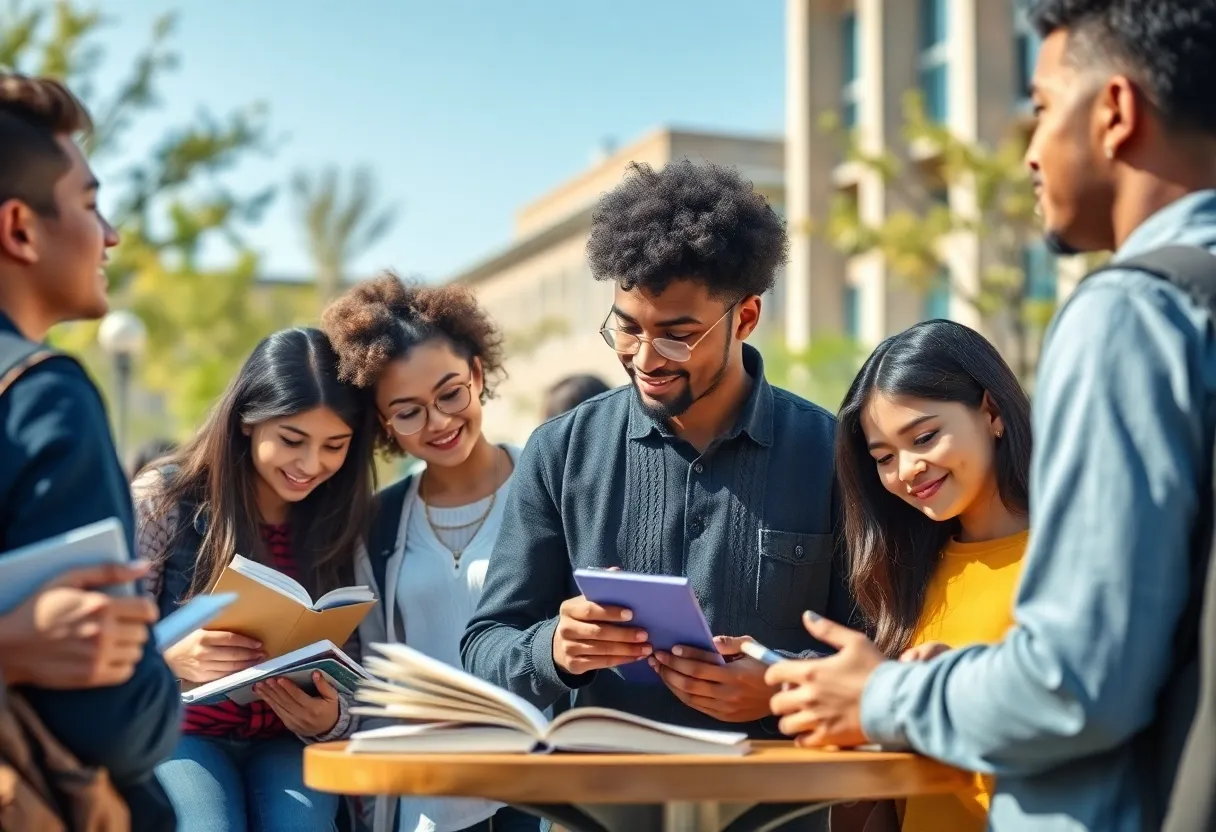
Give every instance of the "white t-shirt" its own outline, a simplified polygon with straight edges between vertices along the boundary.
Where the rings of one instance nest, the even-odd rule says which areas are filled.
[[[403,642],[423,653],[456,667],[461,667],[459,643],[480,599],[489,559],[501,524],[513,474],[499,488],[484,523],[478,529],[474,523],[484,514],[491,497],[466,506],[431,509],[431,520],[439,529],[438,535],[432,526],[421,498],[416,496],[406,519],[404,554],[398,576],[396,601],[404,626]],[[491,817],[503,804],[477,799],[420,797],[400,798],[397,819],[397,832],[456,832]],[[458,566],[449,547],[463,548]],[[514,461],[519,451],[508,448]],[[444,528],[471,524],[462,529]]]

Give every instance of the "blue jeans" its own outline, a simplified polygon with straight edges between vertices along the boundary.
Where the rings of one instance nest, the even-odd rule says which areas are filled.
[[[259,740],[241,740],[187,735],[182,738],[171,757],[157,767],[156,774],[174,806],[178,817],[178,832],[334,832],[339,796],[316,792],[304,787],[302,773],[303,743],[293,736]]]

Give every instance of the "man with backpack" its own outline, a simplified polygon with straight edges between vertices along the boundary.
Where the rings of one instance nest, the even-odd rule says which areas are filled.
[[[106,518],[117,517],[125,527],[132,552],[134,527],[130,492],[110,436],[103,401],[82,367],[70,357],[48,350],[42,342],[51,326],[67,320],[97,318],[107,311],[104,268],[106,250],[117,243],[117,235],[96,209],[98,184],[72,136],[91,127],[87,111],[63,85],[53,81],[0,73],[0,554]],[[0,620],[0,670],[8,679],[18,707],[0,701],[0,752],[22,732],[4,730],[15,715],[26,727],[26,738],[41,745],[42,771],[30,771],[23,760],[2,759],[61,812],[60,820],[69,828],[112,829],[86,822],[96,797],[80,789],[87,784],[54,774],[69,756],[83,766],[104,768],[128,806],[132,830],[172,830],[176,825],[173,811],[153,775],[154,766],[170,753],[179,737],[179,688],[148,635],[155,614],[144,599],[117,599],[91,590],[112,581],[128,582],[141,573],[138,567],[88,571],[63,578],[48,592]]]
[[[1049,239],[1060,252],[1114,250],[1112,265],[1086,278],[1056,318],[1042,356],[1034,404],[1031,533],[1013,627],[1001,643],[955,650],[923,663],[884,662],[862,636],[830,621],[807,619],[811,634],[840,648],[835,656],[815,662],[788,662],[770,669],[767,682],[791,686],[772,699],[784,730],[808,745],[875,743],[905,746],[961,767],[997,776],[989,820],[991,830],[1136,832],[1161,828],[1195,706],[1201,650],[1209,655],[1216,645],[1197,636],[1211,547],[1213,434],[1216,427],[1216,97],[1216,0],[1039,0],[1030,13],[1043,39],[1032,91],[1038,125],[1027,154]],[[1193,730],[1168,829],[1195,832],[1212,828],[1211,736]]]

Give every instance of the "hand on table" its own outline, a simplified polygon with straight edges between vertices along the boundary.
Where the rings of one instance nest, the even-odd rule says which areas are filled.
[[[50,689],[77,689],[113,686],[126,682],[132,676],[149,636],[149,626],[159,618],[156,606],[148,597],[112,597],[96,589],[135,581],[147,575],[148,563],[106,564],[72,570],[44,585],[15,609],[0,617],[0,666],[9,684],[28,684]]]
[[[291,732],[303,737],[315,737],[331,731],[340,717],[339,694],[320,672],[314,671],[313,680],[319,695],[312,697],[291,681],[285,678],[271,679],[256,683],[252,690],[262,701],[266,702]]]
[[[553,639],[553,658],[558,668],[572,675],[581,675],[592,671],[614,667],[632,662],[651,654],[646,632],[626,624],[633,617],[631,612],[619,607],[605,607],[589,601],[581,595],[563,602],[559,611],[560,615]]]
[[[863,634],[809,612],[804,614],[803,623],[808,632],[819,641],[837,648],[838,653],[824,658],[784,661],[768,668],[765,679],[768,684],[785,688],[771,697],[772,712],[782,718],[778,727],[784,734],[794,736],[798,745],[805,747],[837,746],[850,747],[865,744],[869,741],[862,730],[860,716],[861,697],[870,675],[885,659],[880,650]]]
[[[198,629],[164,652],[165,661],[178,679],[197,684],[209,682],[258,664],[267,658],[259,642],[251,638],[230,632]]]
[[[661,651],[655,653],[649,662],[674,695],[690,707],[724,722],[751,722],[770,715],[770,700],[775,690],[765,681],[765,665],[740,653],[740,645],[748,638],[719,636],[714,640],[720,655],[726,659],[726,665],[715,664],[711,654],[690,647],[680,646],[674,648],[671,654]]]

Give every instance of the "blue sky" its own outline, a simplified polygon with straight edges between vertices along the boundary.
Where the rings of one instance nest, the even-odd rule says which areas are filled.
[[[137,154],[165,128],[202,109],[220,114],[257,101],[267,104],[273,133],[281,138],[272,156],[249,159],[236,174],[242,184],[285,183],[295,169],[367,163],[377,172],[383,197],[401,210],[394,232],[354,264],[360,274],[386,265],[429,279],[443,278],[491,253],[509,240],[513,210],[586,166],[594,150],[607,136],[626,143],[659,124],[778,134],[783,128],[784,3],[779,0],[355,0],[342,4],[308,0],[104,0],[102,7],[115,22],[104,34],[111,72],[125,71],[157,14],[176,9],[180,21],[174,41],[181,66],[164,80],[164,109],[142,122],[128,152]],[[251,236],[270,274],[303,274],[309,264],[287,192]]]

